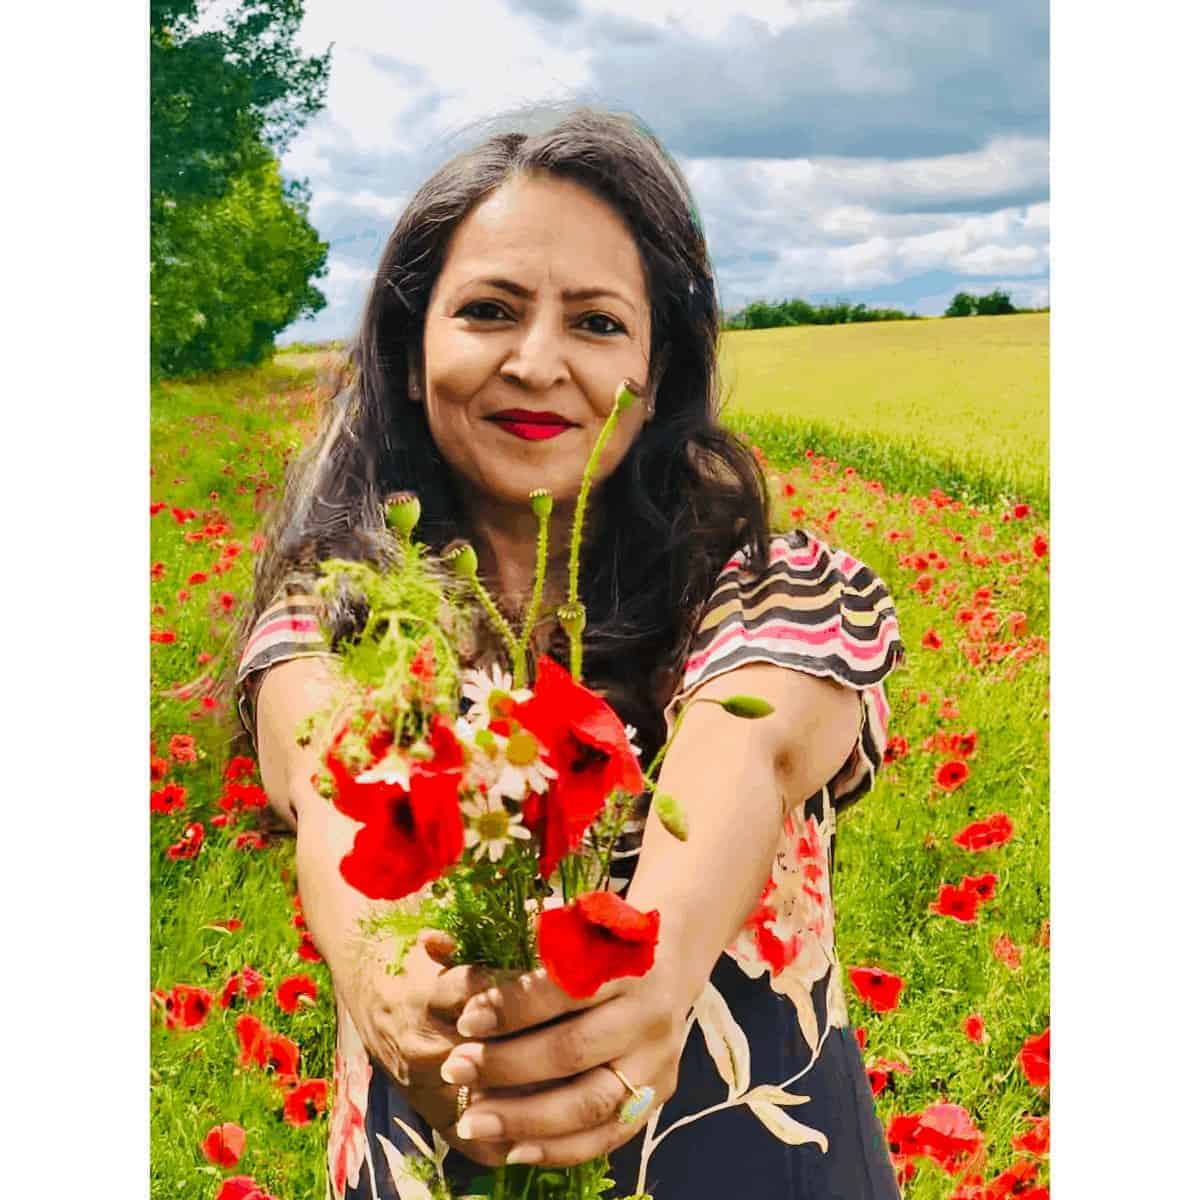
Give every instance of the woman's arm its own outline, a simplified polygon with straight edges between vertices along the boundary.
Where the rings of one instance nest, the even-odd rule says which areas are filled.
[[[565,1079],[562,1085],[521,1099],[487,1098],[471,1106],[462,1133],[475,1138],[496,1137],[519,1143],[517,1162],[576,1163],[614,1149],[638,1130],[614,1120],[624,1095],[622,1084],[602,1064],[615,1064],[630,1080],[655,1087],[660,1103],[673,1093],[688,1009],[706,985],[715,963],[755,906],[770,871],[786,812],[820,790],[849,757],[859,731],[860,703],[856,693],[833,683],[776,666],[753,664],[723,674],[702,687],[695,695],[718,699],[745,693],[762,696],[775,707],[771,716],[757,720],[739,719],[710,704],[696,704],[688,713],[663,766],[660,785],[686,809],[691,833],[682,844],[651,818],[628,898],[638,909],[659,909],[662,920],[655,966],[644,978],[615,980],[589,1001],[572,1002],[541,973],[476,997],[464,1010],[458,1032],[478,1040],[455,1049],[442,1072],[445,1079],[487,1089]],[[572,1011],[576,1015],[548,1026],[543,1024]]]
[[[454,1092],[440,1079],[439,1070],[451,1048],[461,1040],[453,1027],[467,998],[491,982],[478,968],[444,966],[455,948],[452,938],[427,930],[406,958],[401,976],[386,970],[393,957],[388,937],[371,942],[360,933],[360,921],[391,904],[370,901],[342,879],[339,866],[360,827],[315,791],[310,781],[320,762],[314,749],[297,745],[295,732],[304,717],[328,704],[334,693],[334,675],[321,657],[289,660],[267,670],[256,705],[258,742],[262,780],[272,807],[296,830],[297,881],[306,920],[315,943],[329,967],[338,1001],[345,1007],[371,1055],[406,1088],[409,1100],[434,1127],[444,1131],[455,1115]],[[491,1164],[502,1160],[506,1147],[463,1147],[473,1157]]]

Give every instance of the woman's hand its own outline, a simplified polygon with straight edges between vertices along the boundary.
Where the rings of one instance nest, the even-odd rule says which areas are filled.
[[[402,974],[391,974],[377,956],[363,954],[348,986],[338,992],[369,1054],[404,1088],[407,1099],[421,1116],[448,1141],[476,1161],[488,1166],[503,1163],[508,1144],[466,1145],[454,1133],[458,1087],[443,1080],[441,1070],[451,1050],[463,1041],[454,1028],[469,998],[490,988],[496,982],[495,975],[478,966],[447,966],[456,944],[450,936],[435,930],[424,930],[406,957]]]
[[[637,1134],[652,1110],[673,1095],[692,996],[670,959],[662,953],[646,977],[612,981],[587,1001],[572,1000],[540,970],[492,988],[466,1002],[456,1032],[471,1039],[451,1051],[441,1072],[445,1081],[472,1086],[472,1100],[456,1132],[467,1153],[477,1158],[482,1146],[511,1146],[505,1161],[570,1166],[612,1151]],[[616,1068],[636,1087],[653,1086],[656,1099],[638,1119],[624,1124],[618,1114],[630,1094],[609,1065]],[[528,1085],[543,1085],[524,1094],[513,1090]]]

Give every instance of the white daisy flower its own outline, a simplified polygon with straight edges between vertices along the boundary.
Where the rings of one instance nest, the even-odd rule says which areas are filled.
[[[638,735],[637,728],[627,723],[624,727],[624,731],[629,742],[634,756],[640,756],[641,752],[641,748],[635,744],[635,739]]]
[[[462,803],[462,811],[466,820],[464,843],[468,849],[474,848],[474,855],[477,861],[487,857],[493,862],[498,862],[512,839],[529,839],[531,835],[529,830],[521,824],[519,815],[510,813],[502,801],[489,795],[480,795]]]
[[[356,782],[361,784],[382,783],[399,786],[407,791],[410,787],[409,761],[397,749],[392,748],[373,766],[355,777]]]
[[[488,670],[471,668],[464,671],[462,677],[462,695],[472,703],[464,717],[471,724],[486,724],[491,718],[489,701],[494,692],[501,692],[517,703],[522,703],[533,695],[529,689],[513,689],[511,675],[503,670],[498,663],[493,662]]]
[[[523,729],[519,729],[508,738],[496,736],[499,753],[496,760],[500,765],[499,776],[489,790],[489,796],[495,799],[506,798],[519,801],[524,799],[529,791],[541,794],[546,792],[550,781],[557,777],[557,771],[541,758],[541,746],[533,734]]]

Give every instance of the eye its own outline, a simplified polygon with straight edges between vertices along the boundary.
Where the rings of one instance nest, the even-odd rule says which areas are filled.
[[[626,332],[624,326],[612,318],[602,313],[592,313],[583,318],[581,324],[587,325],[596,322],[604,323],[605,327],[598,327],[591,325],[587,332],[601,335],[610,336]]]
[[[474,301],[460,309],[456,316],[466,316],[481,320],[492,320],[505,319],[508,315],[502,307],[493,301]]]

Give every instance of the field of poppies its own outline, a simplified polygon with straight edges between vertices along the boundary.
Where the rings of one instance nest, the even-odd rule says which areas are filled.
[[[821,446],[781,443],[786,420],[758,444],[773,483],[777,529],[800,525],[868,562],[892,587],[908,651],[907,663],[890,680],[891,740],[878,786],[839,825],[834,892],[851,1008],[904,1194],[911,1200],[1040,1200],[1048,1194],[1049,956],[1048,783],[1048,520],[1042,488],[1015,494],[1005,469],[963,498],[952,480],[915,489],[911,454],[894,455],[886,444],[859,462]],[[254,762],[235,753],[229,700],[219,686],[259,549],[261,518],[277,494],[284,466],[314,426],[322,394],[313,369],[294,356],[261,371],[157,388],[152,398],[150,818],[151,892],[151,1196],[211,1200],[299,1200],[324,1195],[326,1125],[333,1092],[332,1001],[327,973],[308,937],[295,892],[292,842],[265,833],[263,797]]]

